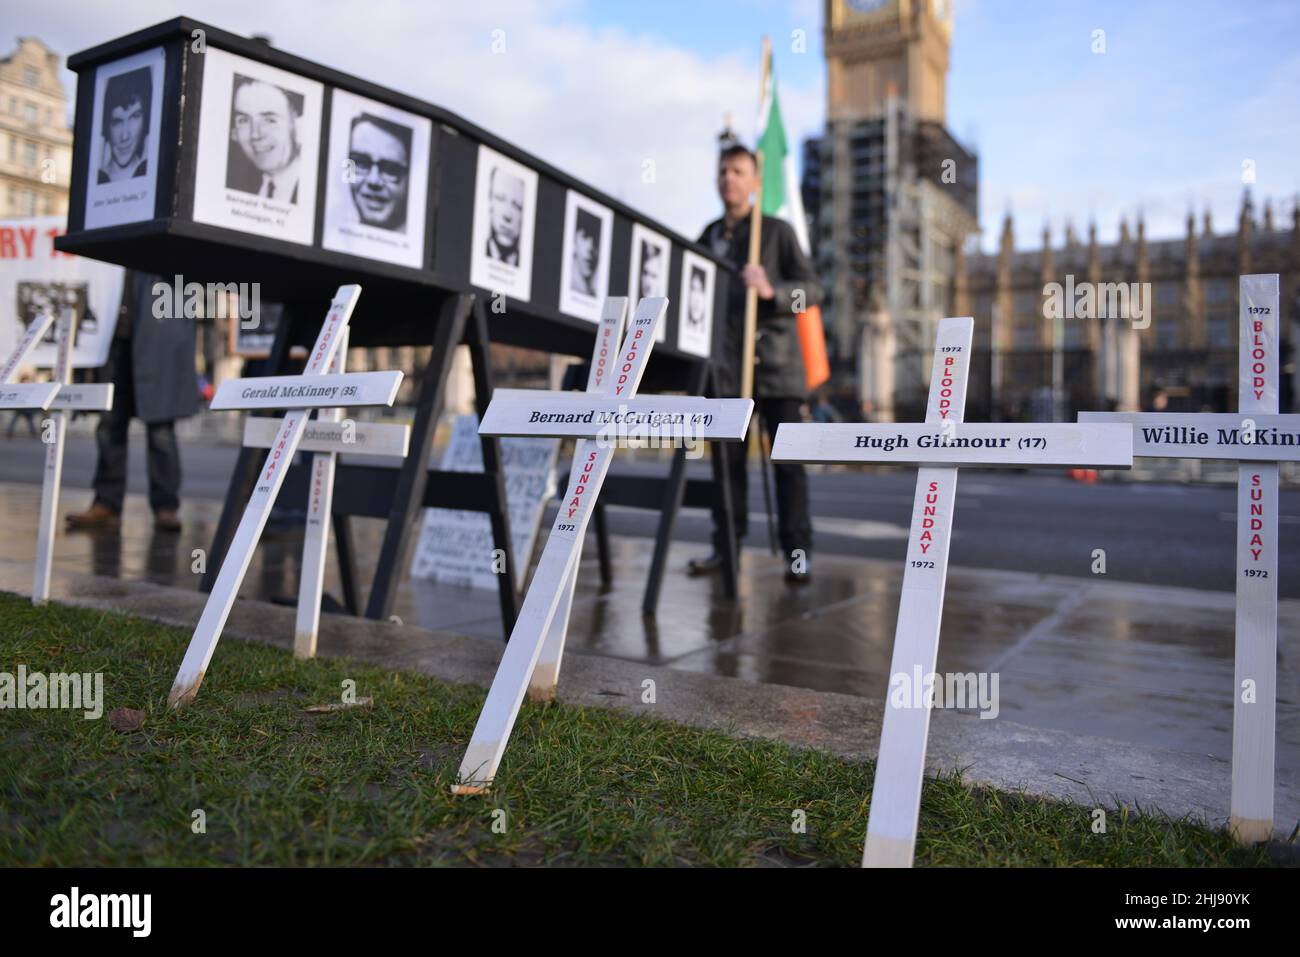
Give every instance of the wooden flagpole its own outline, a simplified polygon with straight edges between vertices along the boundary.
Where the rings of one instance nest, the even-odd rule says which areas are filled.
[[[749,287],[746,291],[741,374],[741,398],[753,399],[753,392],[758,296],[756,288]],[[748,258],[748,265],[758,265],[761,256],[762,206],[764,155],[762,149],[755,149],[757,183],[751,217]],[[770,547],[774,553],[776,549],[771,500],[766,462],[763,454],[761,436],[762,424],[754,423],[744,454],[756,453],[761,473]],[[771,70],[771,46],[769,38],[763,37],[760,88],[760,107],[766,94]],[[747,502],[733,503],[734,508],[747,508]]]

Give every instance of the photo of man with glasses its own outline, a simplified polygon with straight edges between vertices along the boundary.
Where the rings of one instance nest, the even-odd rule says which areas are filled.
[[[412,134],[409,127],[363,112],[351,121],[348,172],[352,200],[360,221],[366,225],[402,233],[406,228]]]

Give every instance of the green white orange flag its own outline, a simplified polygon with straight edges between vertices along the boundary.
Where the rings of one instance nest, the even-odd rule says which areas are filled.
[[[791,224],[805,254],[810,252],[806,221],[795,166],[795,157],[788,144],[777,93],[774,68],[769,73],[759,114],[757,147],[763,154],[762,210],[764,214],[783,219]]]

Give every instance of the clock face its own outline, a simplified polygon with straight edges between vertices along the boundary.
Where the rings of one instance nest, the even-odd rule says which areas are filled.
[[[892,0],[847,0],[848,7],[858,13],[873,13],[885,7]]]

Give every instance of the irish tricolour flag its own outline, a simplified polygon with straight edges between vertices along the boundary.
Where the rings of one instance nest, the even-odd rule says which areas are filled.
[[[762,210],[764,214],[784,219],[791,224],[805,253],[809,252],[806,221],[795,166],[795,158],[788,144],[776,89],[775,69],[769,71],[759,115],[757,147],[763,154]]]

